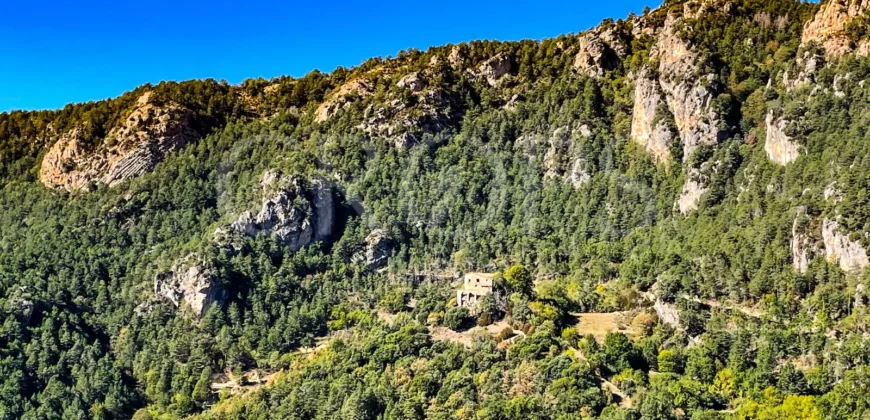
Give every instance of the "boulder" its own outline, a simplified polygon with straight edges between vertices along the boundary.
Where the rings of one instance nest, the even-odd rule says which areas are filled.
[[[665,302],[660,299],[656,299],[653,307],[660,320],[664,323],[672,327],[677,329],[681,328],[680,317],[678,308],[673,304]]]
[[[426,83],[424,79],[421,78],[418,72],[413,72],[401,78],[397,84],[398,87],[408,89],[413,92],[416,93],[423,91],[426,87]]]

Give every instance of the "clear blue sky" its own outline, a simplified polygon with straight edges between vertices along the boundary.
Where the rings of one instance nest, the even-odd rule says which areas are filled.
[[[607,17],[624,18],[631,10],[640,15],[645,5],[655,8],[661,0],[619,0],[457,1],[453,0],[402,2],[392,0],[379,2],[314,1],[294,2],[251,0],[236,2],[219,0],[71,1],[52,0],[46,1],[11,1],[4,5],[0,36],[0,112],[15,109],[57,109],[70,102],[81,102],[117,96],[143,83],[211,77],[237,83],[249,77],[301,76],[312,70],[331,71],[337,66],[353,67],[370,57],[395,55],[398,51],[411,47],[425,50],[430,46],[479,39],[539,39],[585,30]]]

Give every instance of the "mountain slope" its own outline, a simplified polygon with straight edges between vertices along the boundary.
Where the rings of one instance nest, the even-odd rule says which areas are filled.
[[[152,418],[500,418],[860,418],[867,410],[869,348],[865,289],[870,227],[866,200],[870,106],[866,0],[831,0],[818,5],[790,1],[668,1],[658,9],[543,42],[478,42],[402,52],[395,58],[369,60],[357,68],[231,85],[211,80],[142,86],[114,100],[68,106],[59,111],[0,113],[0,307],[2,311],[0,418]],[[468,314],[455,306],[453,276],[464,271],[496,271],[494,292]],[[582,312],[620,313],[630,334],[610,333],[601,344],[585,332]],[[494,337],[466,335],[470,350],[449,340],[474,322],[512,327]],[[260,376],[269,376],[269,384],[242,386]]]

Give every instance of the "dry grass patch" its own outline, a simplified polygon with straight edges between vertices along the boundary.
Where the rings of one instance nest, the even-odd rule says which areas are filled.
[[[631,321],[636,314],[635,311],[626,311],[624,312],[602,313],[575,313],[569,314],[578,321],[574,326],[581,337],[590,334],[594,336],[597,341],[602,342],[608,332],[621,332],[631,336],[634,333],[631,327]]]

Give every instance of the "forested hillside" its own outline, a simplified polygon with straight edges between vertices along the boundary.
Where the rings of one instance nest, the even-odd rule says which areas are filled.
[[[514,42],[478,41],[371,59],[356,68],[232,84],[208,80],[140,86],[118,98],[49,111],[0,113],[0,419],[581,419],[860,419],[870,415],[870,272],[870,176],[870,1],[668,0],[661,7],[551,40]],[[467,272],[493,273],[493,290],[471,306],[457,301],[455,292]]]

